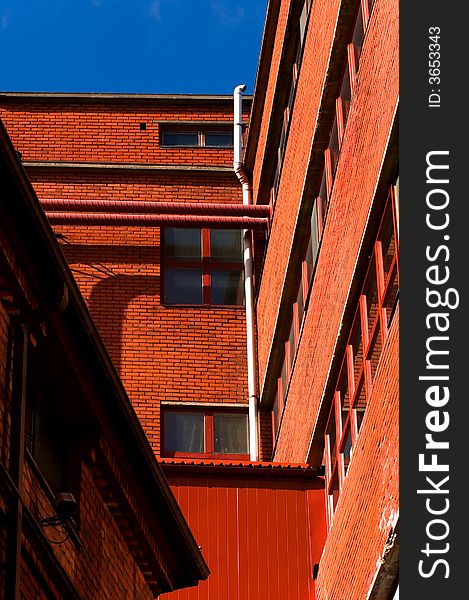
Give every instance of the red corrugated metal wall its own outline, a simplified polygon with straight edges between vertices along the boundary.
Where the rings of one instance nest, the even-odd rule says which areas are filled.
[[[234,473],[217,471],[215,475],[196,466],[192,475],[188,469],[182,474],[172,471],[167,474],[170,485],[211,570],[208,580],[196,587],[160,596],[166,600],[312,600],[314,596],[313,565],[318,562],[324,544],[325,526],[323,481],[318,478],[286,478],[284,473],[276,471],[275,478],[266,473],[264,468],[259,468],[259,472]]]

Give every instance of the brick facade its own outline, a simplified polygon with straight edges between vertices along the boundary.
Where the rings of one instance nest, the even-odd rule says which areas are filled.
[[[305,309],[294,337],[295,347],[285,381],[283,367],[294,335],[288,333],[297,308],[298,285],[305,281],[305,251],[312,209],[320,192],[330,133],[336,115],[338,98],[359,3],[315,1],[311,4],[292,104],[286,112],[288,85],[294,59],[291,54],[300,17],[296,3],[287,0],[270,4],[277,12],[264,35],[263,80],[259,76],[254,101],[246,153],[248,170],[252,174],[255,203],[265,204],[276,200],[257,299],[257,312],[261,405],[266,410],[278,400],[278,384],[286,387],[284,405],[273,451],[273,461],[308,461],[314,465],[325,465],[325,445],[331,399],[351,328],[388,190],[395,181],[397,166],[396,132],[398,99],[398,6],[396,2],[361,3],[362,9],[372,9],[366,24],[357,77],[352,90],[349,110],[332,187],[327,198],[328,207],[316,262],[304,297]],[[329,517],[328,534],[318,570],[316,598],[333,600],[366,599],[395,539],[398,526],[398,338],[399,314],[397,309],[379,359],[371,393],[353,450],[348,473],[341,481],[333,516]],[[280,125],[287,122],[279,181],[275,183],[275,166],[283,134]],[[376,597],[392,598],[392,590],[383,591]],[[326,478],[326,487],[334,483]]]
[[[245,311],[242,306],[217,308],[202,307],[180,309],[163,305],[161,295],[160,228],[122,227],[112,230],[106,227],[59,226],[55,228],[63,250],[156,454],[160,453],[160,402],[247,403]],[[225,123],[232,127],[232,99],[145,99],[79,98],[39,98],[10,99],[2,105],[1,116],[23,161],[39,198],[69,199],[241,203],[241,187],[232,170],[232,150],[220,148],[161,148],[159,131],[165,123]],[[146,130],[140,131],[140,123],[146,123]]]

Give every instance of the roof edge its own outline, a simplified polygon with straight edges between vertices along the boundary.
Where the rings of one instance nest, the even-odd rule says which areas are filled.
[[[47,100],[54,101],[73,100],[79,102],[124,102],[132,101],[163,103],[174,102],[188,103],[197,101],[200,102],[233,102],[233,98],[232,94],[150,94],[128,93],[97,93],[78,92],[74,93],[62,92],[14,92],[0,91],[0,101],[32,100],[30,101]],[[242,97],[248,101],[252,101],[254,95],[247,95]]]
[[[204,473],[204,475],[212,475],[231,477],[246,477],[253,478],[287,480],[285,479],[305,480],[319,483],[322,487],[323,479],[316,467],[303,463],[263,462],[252,462],[244,460],[229,460],[178,458],[160,458],[159,463],[165,473],[174,475],[179,473],[190,474]]]

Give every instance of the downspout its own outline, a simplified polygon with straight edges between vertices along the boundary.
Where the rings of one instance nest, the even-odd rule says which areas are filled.
[[[244,280],[246,315],[247,350],[248,381],[250,461],[259,461],[258,440],[258,402],[259,394],[258,387],[257,354],[255,340],[255,323],[253,281],[252,235],[250,230],[243,229]],[[244,170],[242,162],[242,92],[246,90],[246,85],[239,85],[234,90],[234,171],[242,186],[242,193],[243,205],[247,206],[252,204],[252,192],[250,182]]]

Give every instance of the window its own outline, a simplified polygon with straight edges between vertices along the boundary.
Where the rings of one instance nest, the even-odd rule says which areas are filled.
[[[163,131],[162,134],[162,145],[169,146],[186,146],[190,147],[194,146],[198,146],[198,134],[196,131],[192,132],[188,131]]]
[[[379,362],[398,300],[399,279],[398,262],[398,241],[396,211],[397,202],[395,187],[390,187],[379,231],[375,241],[368,269],[357,304],[346,347],[342,357],[342,363],[331,401],[331,407],[325,432],[325,455],[328,520],[330,525],[335,508],[349,465],[357,438],[371,394]]]
[[[244,298],[244,288],[242,254],[242,235],[240,230],[231,230],[167,228],[163,230],[163,303],[169,305],[242,305]]]
[[[48,405],[46,397],[41,391],[39,380],[30,373],[28,375],[25,427],[25,445],[40,471],[43,477],[54,494],[60,492],[64,482],[66,455],[67,446],[63,434],[63,429]]]
[[[232,409],[226,409],[222,407],[206,408],[188,406],[183,408],[177,407],[167,407],[163,409],[163,455],[167,457],[202,457],[249,459],[249,446],[248,415],[246,410]]]
[[[233,135],[231,132],[211,131],[205,132],[204,146],[209,147],[221,147],[228,148],[233,147]]]
[[[338,94],[335,100],[335,110],[329,133],[328,145],[324,151],[322,162],[323,169],[318,192],[314,200],[310,220],[309,237],[303,254],[296,300],[293,304],[293,315],[290,331],[282,357],[282,366],[277,382],[277,388],[273,403],[272,414],[274,437],[276,436],[286,398],[288,383],[299,339],[302,321],[305,313],[308,293],[311,286],[331,195],[343,139],[352,101],[352,94],[357,75],[360,56],[366,27],[374,0],[357,0],[355,18],[351,27]],[[382,308],[385,312],[388,328],[393,315],[398,293],[397,270],[397,254],[392,240],[398,239],[398,179],[393,189],[395,200],[393,204],[394,222],[382,231],[383,240],[382,246],[384,278],[387,283],[381,284],[385,292],[381,298]],[[280,181],[283,157],[296,87],[307,21],[311,2],[306,0],[303,5],[300,20],[300,37],[296,51],[292,79],[283,121],[276,161],[270,204],[274,208]],[[378,326],[375,326],[373,339],[368,351],[373,374],[381,348]],[[373,303],[370,296],[373,292],[373,277],[369,282],[368,322],[373,323]],[[356,384],[360,390],[360,410],[356,407],[359,424],[363,415],[363,381]],[[344,452],[349,455],[351,451],[350,429],[341,444]],[[337,475],[334,480],[337,485],[341,482]],[[387,271],[394,269],[389,277]],[[392,232],[388,227],[395,227]]]
[[[336,101],[336,112],[339,131],[339,139],[341,144],[343,138],[350,108],[351,98],[350,72],[348,63],[346,63],[339,96]]]
[[[347,52],[352,84],[354,86],[356,79],[359,68],[359,64],[366,27],[371,9],[366,0],[361,0],[358,4],[354,26]]]
[[[299,26],[300,28],[300,45],[303,46],[306,30],[307,21],[311,4],[311,0],[305,0],[300,14]]]
[[[179,125],[163,126],[161,130],[161,135],[160,142],[162,146],[171,147],[196,147],[219,148],[233,148],[233,133],[231,127],[217,126],[213,129],[209,126],[196,126],[189,124]]]

